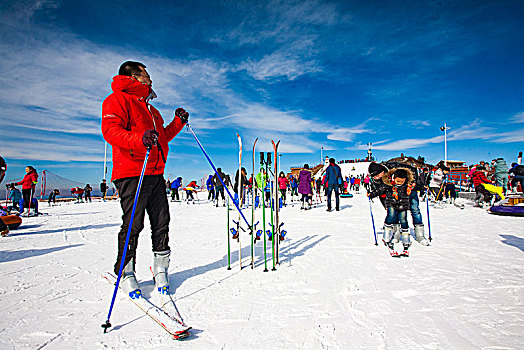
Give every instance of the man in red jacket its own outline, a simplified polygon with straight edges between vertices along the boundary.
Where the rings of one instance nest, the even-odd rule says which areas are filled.
[[[134,297],[140,297],[141,293],[135,275],[136,250],[139,234],[144,226],[144,217],[147,210],[152,232],[152,244],[154,256],[153,267],[156,287],[160,293],[168,293],[168,271],[170,251],[168,234],[170,217],[164,177],[164,169],[169,149],[168,143],[180,132],[188,120],[189,115],[183,108],[178,108],[172,121],[165,128],[163,119],[158,110],[148,102],[157,96],[152,89],[152,81],[143,63],[128,61],[120,65],[119,74],[114,77],[111,85],[113,93],[106,98],[102,105],[102,131],[104,139],[112,145],[113,161],[112,179],[120,194],[123,222],[118,237],[118,254],[114,269],[118,274],[120,266],[135,196],[147,149],[151,149],[145,172],[132,226],[128,249],[125,260],[121,284],[122,289]]]

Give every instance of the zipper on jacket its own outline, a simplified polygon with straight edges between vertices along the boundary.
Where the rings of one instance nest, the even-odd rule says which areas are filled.
[[[150,106],[148,102],[146,101],[144,101],[146,105],[146,109],[147,109],[152,119],[154,126],[155,131],[157,131],[158,132],[154,118],[154,116],[149,107]],[[156,162],[154,166],[153,172],[155,172],[156,171],[158,162],[160,158],[160,151],[158,145],[157,146],[157,158]],[[165,167],[165,162],[164,165]],[[159,141],[160,143],[160,140]]]

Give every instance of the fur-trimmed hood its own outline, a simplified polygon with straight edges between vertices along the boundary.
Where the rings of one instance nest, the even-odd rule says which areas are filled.
[[[393,186],[392,179],[393,173],[398,169],[402,169],[406,170],[407,174],[407,178],[405,184],[409,184],[413,182],[414,181],[414,177],[412,171],[408,168],[400,167],[396,167],[398,168],[393,168],[388,171],[383,177],[382,180],[385,184],[389,186]]]

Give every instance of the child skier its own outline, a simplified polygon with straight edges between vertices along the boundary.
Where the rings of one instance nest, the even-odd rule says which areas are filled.
[[[12,209],[16,210],[20,213],[19,202],[21,200],[22,196],[21,192],[13,185],[15,184],[10,184],[9,186],[10,190],[9,194],[8,199],[12,201]]]
[[[395,249],[392,242],[395,230],[393,225],[400,224],[401,241],[402,241],[404,249],[403,256],[409,256],[408,250],[411,244],[410,239],[409,227],[407,219],[407,212],[410,207],[410,196],[414,185],[411,184],[413,177],[410,170],[400,168],[398,169],[392,169],[388,175],[391,175],[391,184],[386,193],[386,197],[385,201],[387,209],[387,216],[385,220],[384,243],[386,243],[391,250]]]

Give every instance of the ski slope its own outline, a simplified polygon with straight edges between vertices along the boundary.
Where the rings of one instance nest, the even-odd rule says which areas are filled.
[[[227,270],[226,209],[203,201],[199,204],[171,203],[171,248],[170,285],[185,321],[194,328],[192,338],[182,342],[174,341],[121,293],[117,297],[111,320],[113,327],[106,335],[100,326],[106,319],[113,288],[99,276],[113,267],[121,213],[118,202],[98,202],[90,204],[65,204],[54,207],[41,206],[41,211],[50,215],[24,219],[22,227],[0,241],[0,349],[350,349],[519,349],[524,342],[524,218],[490,216],[486,211],[467,204],[463,211],[451,205],[439,210],[430,206],[433,243],[428,247],[413,243],[410,258],[392,259],[384,245],[375,246],[367,197],[357,193],[354,198],[341,199],[341,211],[328,213],[324,204],[309,211],[301,212],[298,205],[285,207],[280,213],[289,234],[281,246],[281,264],[276,271],[264,271],[262,243],[257,244],[255,270],[247,266],[250,256],[249,237],[244,233],[242,252],[245,268],[240,271],[238,264],[238,242],[232,242],[232,270]],[[152,262],[150,230],[145,228],[139,241],[137,273],[144,295],[149,298],[153,290],[149,267]],[[378,200],[373,206],[378,232],[386,214]],[[421,210],[426,221],[426,206],[421,202]],[[261,220],[261,210],[256,210],[257,220]]]

